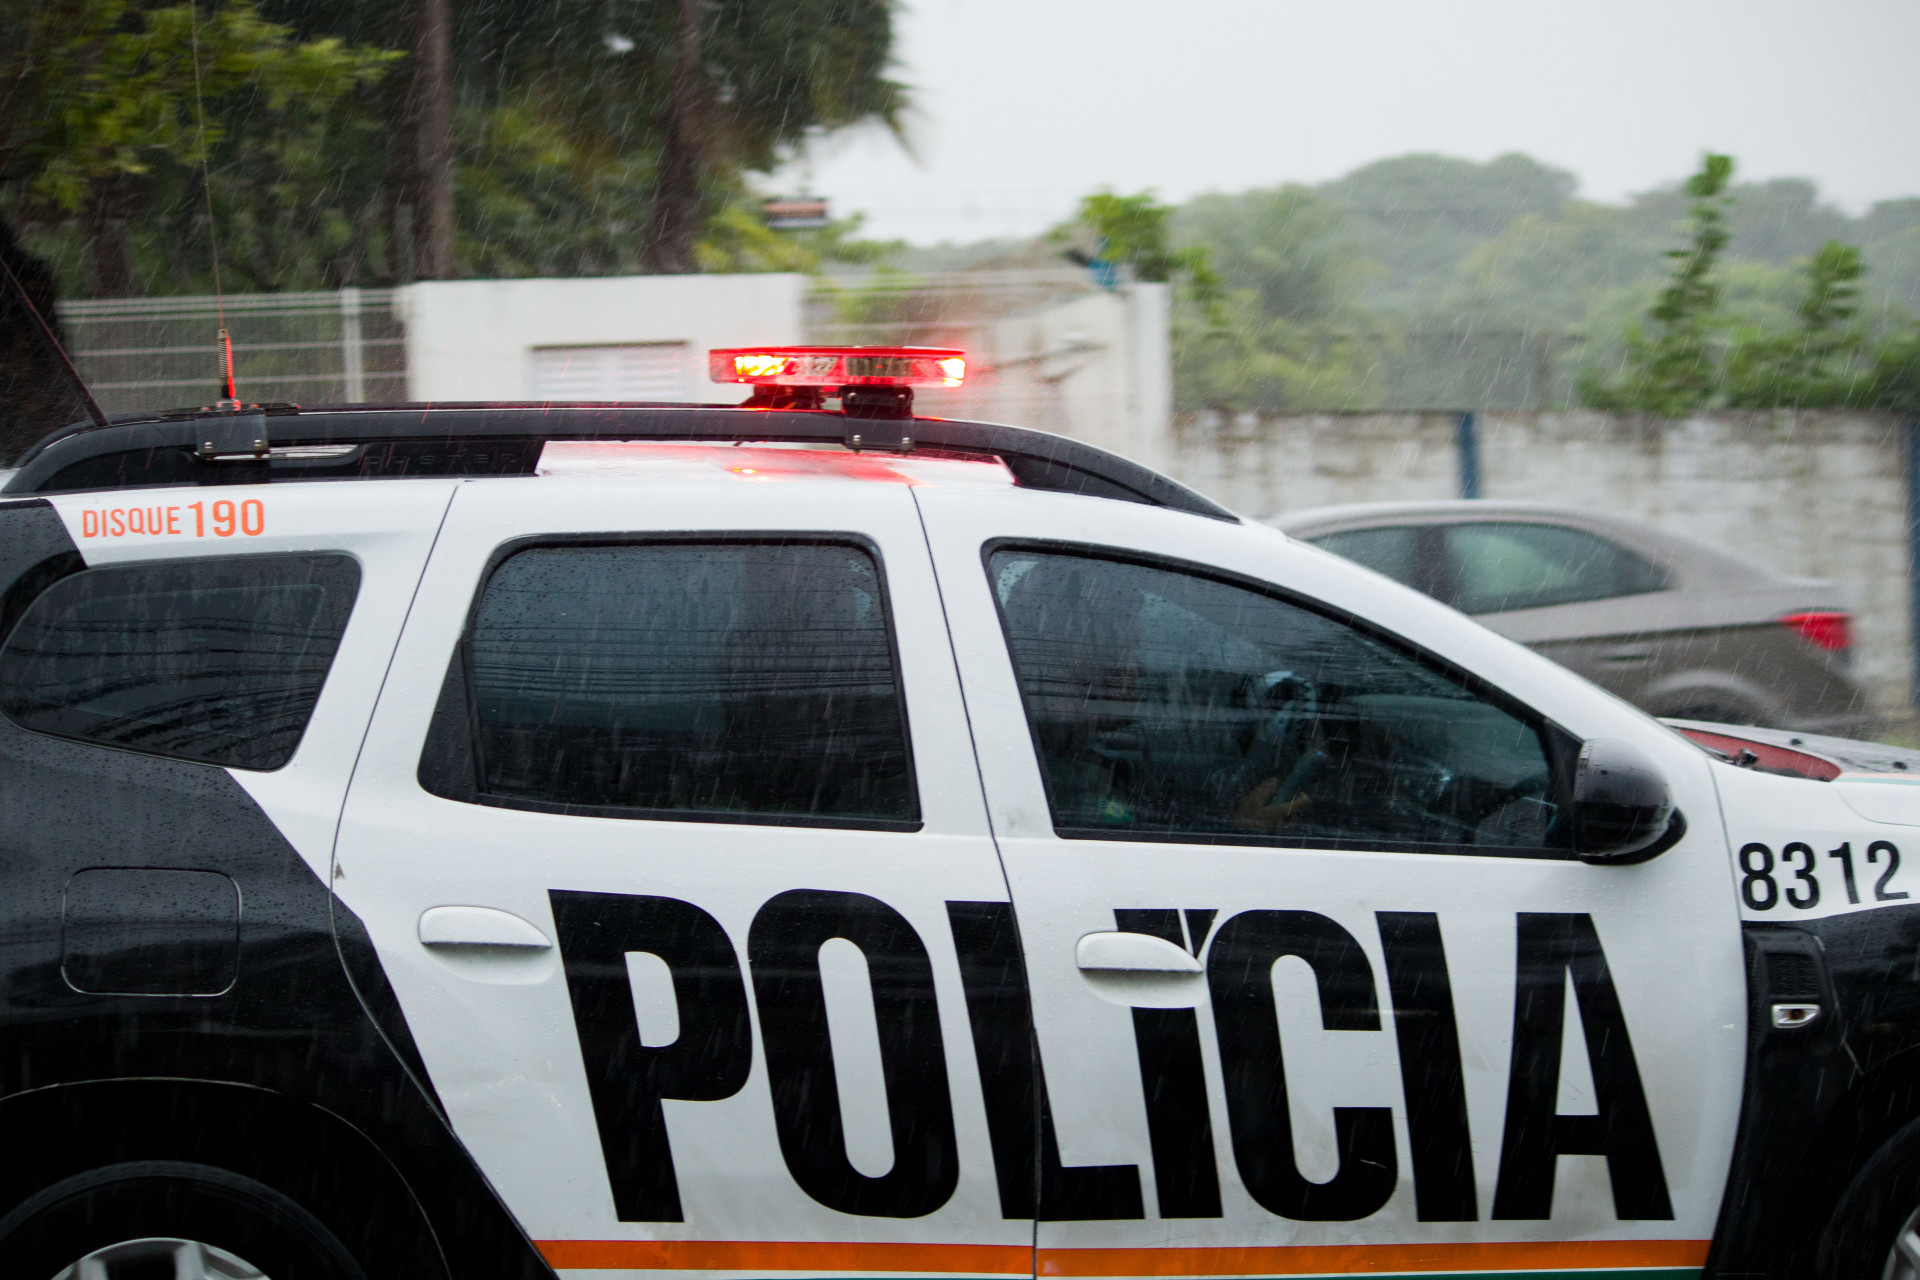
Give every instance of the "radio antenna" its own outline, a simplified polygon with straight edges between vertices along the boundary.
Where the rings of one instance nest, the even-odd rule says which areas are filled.
[[[202,171],[217,317],[221,380],[218,407],[232,409],[239,407],[235,378],[232,345],[224,316],[224,298],[221,277],[217,227],[214,218],[203,95],[196,0],[189,0],[190,36],[200,166]]]

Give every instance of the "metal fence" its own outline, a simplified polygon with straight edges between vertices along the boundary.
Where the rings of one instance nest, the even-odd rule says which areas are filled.
[[[405,400],[407,382],[404,337],[394,306],[395,290],[349,289],[331,292],[238,295],[224,299],[225,320],[233,342],[237,387],[247,401],[318,404]],[[58,314],[74,359],[107,414],[207,405],[218,395],[220,305],[213,297],[175,297],[73,301],[62,304]]]
[[[1007,324],[1100,293],[1086,272],[1071,267],[916,274],[891,271],[822,277],[807,291],[802,314],[806,341],[841,344],[900,344],[965,347],[974,357],[967,389],[928,396],[937,413],[1013,415],[1048,421],[1054,381],[1078,368],[1085,344],[1056,334],[1051,347],[1034,347]],[[224,300],[242,398],[310,405],[404,400],[408,394],[405,342],[394,289],[347,289],[327,292],[236,295]],[[1618,354],[1578,334],[1414,328],[1388,338],[1372,360],[1363,401],[1345,409],[1535,409],[1573,404],[1581,368]],[[210,296],[70,301],[60,306],[60,318],[76,362],[109,414],[205,405],[217,395],[220,308]]]

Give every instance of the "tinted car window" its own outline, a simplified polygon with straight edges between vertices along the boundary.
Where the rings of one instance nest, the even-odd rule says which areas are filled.
[[[850,544],[727,543],[533,547],[511,555],[490,575],[462,652],[471,701],[465,715],[474,763],[470,796],[443,783],[423,759],[422,784],[456,798],[624,816],[899,824],[917,819],[903,709],[879,568],[867,550]]]
[[[302,736],[344,631],[359,582],[358,564],[341,555],[266,555],[101,567],[59,579],[29,606],[0,651],[0,710],[23,727],[59,736],[207,763],[250,769],[277,769],[291,758]]]
[[[1663,590],[1668,583],[1661,569],[1612,542],[1588,532],[1557,525],[1508,522],[1453,525],[1446,528],[1454,607],[1472,615],[1612,598]]]
[[[1275,844],[1351,844],[1372,847],[1443,845],[1538,851],[1563,844],[1546,738],[1539,728],[1437,669],[1347,624],[1264,592],[1194,573],[1073,553],[1006,548],[991,555],[990,567],[1057,830],[1080,837],[1225,839]]]
[[[1416,589],[1426,589],[1419,556],[1421,528],[1410,526],[1391,526],[1343,531],[1312,539],[1313,544]]]

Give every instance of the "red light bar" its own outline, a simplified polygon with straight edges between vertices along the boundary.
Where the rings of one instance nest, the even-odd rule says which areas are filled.
[[[919,347],[860,347],[795,346],[716,349],[709,352],[709,372],[713,382],[788,387],[957,387],[965,377],[965,352],[959,349]]]
[[[1816,647],[1828,651],[1846,650],[1851,644],[1851,616],[1845,611],[1819,610],[1801,612],[1783,616],[1779,621],[1797,632]]]

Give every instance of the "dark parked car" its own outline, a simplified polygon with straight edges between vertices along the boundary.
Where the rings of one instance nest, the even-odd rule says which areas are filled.
[[[1864,691],[1851,675],[1851,616],[1835,583],[1770,573],[1702,544],[1631,521],[1552,504],[1476,500],[1343,505],[1274,516],[1267,523],[1438,598],[1658,716],[1858,735],[1871,725]]]

